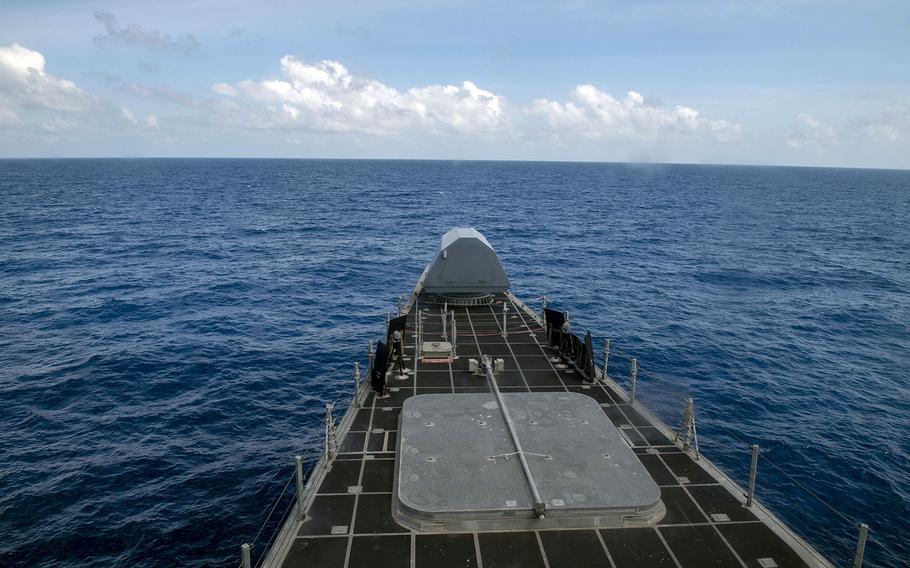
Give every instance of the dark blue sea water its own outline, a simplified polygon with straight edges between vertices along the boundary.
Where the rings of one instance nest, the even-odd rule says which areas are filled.
[[[772,461],[850,518],[871,524],[868,566],[906,566],[910,547],[910,172],[787,168],[468,162],[203,160],[0,160],[0,564],[7,566],[233,566],[241,543],[253,538],[291,472],[293,454],[319,447],[323,403],[349,394],[352,361],[364,359],[368,340],[377,338],[396,296],[408,293],[444,231],[458,224],[478,227],[497,248],[519,296],[530,301],[547,293],[553,306],[571,311],[578,332],[587,329],[640,359],[639,397],[669,423],[675,424],[683,395],[696,397],[702,451],[743,484],[748,474],[748,449],[736,438],[760,444]],[[843,566],[852,555],[856,529],[762,460],[757,496],[816,547]],[[615,353],[610,366],[617,378],[626,374],[625,362]],[[254,548],[255,559],[271,531],[269,526]]]

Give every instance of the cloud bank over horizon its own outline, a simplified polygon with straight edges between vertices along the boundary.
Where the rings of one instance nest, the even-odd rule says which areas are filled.
[[[591,143],[654,144],[664,140],[685,138],[711,143],[733,143],[742,137],[741,125],[725,119],[708,119],[695,109],[682,105],[660,106],[631,90],[620,100],[590,84],[577,85],[566,102],[541,98],[515,104],[467,79],[457,84],[437,84],[398,89],[375,79],[353,75],[343,63],[329,59],[311,63],[289,54],[280,58],[280,77],[213,83],[208,93],[182,93],[161,85],[127,84],[124,89],[141,98],[168,103],[184,116],[178,121],[151,115],[140,117],[126,106],[88,94],[71,81],[46,73],[44,55],[21,45],[0,48],[0,127],[27,136],[48,132],[41,121],[47,115],[36,116],[31,110],[59,111],[53,119],[76,140],[83,128],[103,126],[122,136],[130,125],[144,132],[155,129],[157,135],[173,137],[188,127],[223,132],[273,132],[275,136],[302,134],[382,138],[415,137],[426,140],[467,139],[480,145],[549,143],[556,139],[586,139]]]

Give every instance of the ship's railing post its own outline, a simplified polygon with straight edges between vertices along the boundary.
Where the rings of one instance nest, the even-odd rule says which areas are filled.
[[[375,355],[374,351],[373,342],[371,339],[368,344],[368,365],[367,372],[369,373],[372,371],[374,355]]]
[[[751,507],[753,503],[757,472],[757,468],[759,453],[759,446],[754,444],[751,447],[752,456],[751,461],[749,478],[746,503],[746,507]]]
[[[328,467],[331,460],[334,460],[337,454],[338,447],[337,444],[337,436],[333,414],[335,403],[325,405],[325,466]]]
[[[387,318],[386,320],[387,328],[389,324],[391,319],[391,309],[387,310]]]
[[[451,358],[454,360],[457,356],[456,352],[457,342],[456,324],[455,313],[454,308],[451,313]]]
[[[608,366],[610,347],[610,340],[606,338],[604,342],[603,359],[603,380],[606,381],[608,374]]]
[[[303,508],[304,498],[304,485],[303,480],[302,457],[298,454],[295,458],[296,485],[297,505],[297,520],[304,520],[304,512]]]
[[[403,307],[403,300],[402,296],[399,295],[397,299],[396,309],[397,313],[397,317],[402,315]]]
[[[420,310],[416,310],[416,318],[415,349],[415,370],[416,368],[416,361],[420,358],[420,354],[422,337],[422,315]]]
[[[442,327],[442,332],[443,340],[447,340],[448,338],[447,330],[448,318],[447,301],[443,307],[441,311]]]
[[[548,299],[545,294],[542,298],[542,300],[540,320],[543,325],[546,326],[546,311],[548,304]]]
[[[860,568],[862,567],[864,552],[868,531],[868,525],[864,523],[860,523],[858,526],[858,538],[854,562],[854,568]]]
[[[636,387],[638,370],[637,359],[638,358],[632,357],[630,359],[631,363],[630,376],[630,402],[634,402],[636,397]]]
[[[505,339],[507,336],[507,321],[508,305],[503,301],[502,324],[502,335]]]
[[[361,381],[361,377],[360,368],[359,362],[354,362],[354,369],[353,373],[354,385],[354,397],[353,401],[356,407],[360,407],[359,394]]]
[[[251,568],[251,556],[250,545],[246,543],[241,545],[241,564],[242,568]]]

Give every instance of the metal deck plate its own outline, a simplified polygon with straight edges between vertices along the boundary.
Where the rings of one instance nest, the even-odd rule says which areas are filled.
[[[421,523],[489,521],[501,523],[503,519],[531,519],[534,502],[493,393],[463,394],[424,394],[404,400],[395,487],[400,521],[422,530]],[[598,526],[656,522],[664,512],[659,488],[596,401],[590,397],[572,392],[537,393],[503,393],[536,484],[547,507],[548,520],[574,518],[574,525]]]

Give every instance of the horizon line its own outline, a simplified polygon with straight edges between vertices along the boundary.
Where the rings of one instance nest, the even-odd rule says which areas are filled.
[[[555,160],[514,159],[456,158],[377,158],[359,157],[355,158],[341,157],[276,157],[254,156],[17,156],[0,156],[0,161],[10,161],[101,160],[219,160],[324,161],[424,162],[452,162],[574,164],[648,166],[687,166],[732,167],[781,168],[829,169],[887,171],[905,172],[910,171],[910,167],[884,167],[831,165],[752,163],[672,162],[628,161]]]

